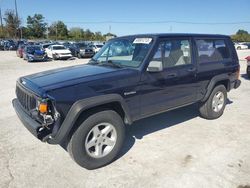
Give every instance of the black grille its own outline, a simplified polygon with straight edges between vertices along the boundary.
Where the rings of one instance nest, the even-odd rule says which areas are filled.
[[[16,94],[19,101],[24,108],[29,111],[32,109],[36,108],[36,101],[34,97],[27,92],[29,91],[27,91],[22,88],[19,88],[21,87],[17,85],[16,90]]]

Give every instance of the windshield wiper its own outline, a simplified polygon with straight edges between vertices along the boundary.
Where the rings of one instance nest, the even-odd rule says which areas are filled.
[[[111,60],[105,61],[100,61],[93,59],[92,58],[88,64],[95,65],[97,65],[110,66],[118,68],[122,68],[123,67],[119,64],[115,63]]]
[[[100,64],[100,61],[94,60],[96,59],[91,58],[91,59],[88,63],[88,64],[95,65]]]
[[[104,65],[112,66],[118,68],[122,68],[122,66],[120,64],[116,63],[115,63],[111,60],[107,60],[109,61],[105,61],[101,63]]]

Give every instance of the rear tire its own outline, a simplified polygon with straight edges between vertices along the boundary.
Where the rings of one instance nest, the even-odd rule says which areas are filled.
[[[113,161],[118,154],[121,149],[124,142],[125,134],[125,127],[123,121],[119,115],[115,111],[109,110],[99,112],[88,117],[79,127],[74,133],[71,138],[68,145],[67,149],[70,155],[76,163],[85,168],[89,170],[99,168],[108,164]]]
[[[52,57],[53,60],[57,60],[57,58],[55,54],[53,54]]]
[[[82,57],[80,53],[78,53],[77,56],[80,60]]]
[[[246,72],[249,79],[250,77],[250,67],[248,65]]]
[[[225,107],[227,99],[227,91],[224,85],[219,85],[215,87],[207,100],[207,101],[201,104],[199,109],[201,117],[202,117],[206,119],[216,119],[220,117],[223,114]]]

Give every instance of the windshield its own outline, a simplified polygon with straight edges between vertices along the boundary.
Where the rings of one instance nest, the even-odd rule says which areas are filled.
[[[63,46],[53,46],[53,50],[62,50],[67,49]]]
[[[39,46],[30,46],[32,47],[27,47],[27,52],[29,53],[33,53],[35,51],[41,51],[41,47]]]
[[[79,48],[84,48],[88,46],[84,43],[76,43],[76,46]]]
[[[144,38],[126,37],[128,38],[124,38],[112,40],[106,43],[102,48],[92,59],[100,64],[112,62],[112,64],[114,64],[118,65],[122,67],[130,67],[134,68],[139,67],[147,54],[152,44],[152,38]]]

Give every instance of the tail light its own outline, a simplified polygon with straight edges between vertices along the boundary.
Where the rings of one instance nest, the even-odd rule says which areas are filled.
[[[250,61],[250,56],[249,56],[245,58],[247,61]]]

